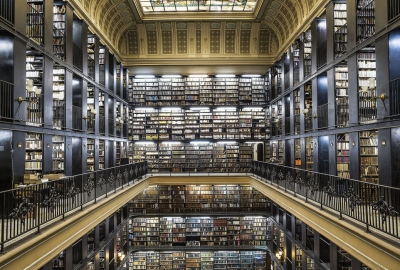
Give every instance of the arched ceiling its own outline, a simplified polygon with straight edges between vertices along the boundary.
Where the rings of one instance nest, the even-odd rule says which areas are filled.
[[[78,16],[88,20],[90,29],[100,37],[102,42],[110,48],[117,57],[125,66],[150,65],[213,65],[271,65],[278,58],[303,31],[307,30],[310,23],[324,8],[329,0],[259,0],[253,12],[159,12],[147,13],[143,11],[140,5],[140,0],[68,0]]]

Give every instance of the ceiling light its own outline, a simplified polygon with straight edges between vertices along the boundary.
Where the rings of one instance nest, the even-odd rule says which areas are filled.
[[[163,78],[179,78],[183,76],[180,75],[162,75]]]
[[[215,77],[236,77],[236,75],[232,74],[219,74],[215,75]]]
[[[242,77],[261,77],[261,75],[259,74],[243,74]]]
[[[136,75],[135,78],[153,78],[156,76],[152,75]]]
[[[195,78],[195,77],[199,78],[204,77],[208,77],[208,75],[206,74],[192,74],[187,77],[191,77]]]

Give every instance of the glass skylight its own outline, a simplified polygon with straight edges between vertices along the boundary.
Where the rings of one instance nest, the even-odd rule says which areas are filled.
[[[192,0],[140,0],[144,13],[161,12],[253,12],[258,0]]]

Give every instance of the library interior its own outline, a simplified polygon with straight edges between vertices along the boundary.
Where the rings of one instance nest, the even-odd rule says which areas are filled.
[[[233,270],[400,269],[400,2],[396,0],[0,0],[0,269],[69,270],[75,269],[98,270]]]

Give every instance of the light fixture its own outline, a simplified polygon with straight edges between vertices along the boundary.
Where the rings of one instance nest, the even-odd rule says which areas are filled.
[[[20,105],[23,101],[28,102],[28,108],[30,108],[32,104],[38,104],[40,100],[39,99],[40,96],[42,91],[42,88],[35,86],[34,87],[33,80],[29,79],[27,79],[26,82],[26,88],[28,96],[25,99],[20,96],[19,96],[17,100]]]
[[[161,143],[164,144],[170,144],[168,145],[177,144],[181,144],[181,142],[177,141],[165,141]]]
[[[261,77],[261,75],[259,74],[244,74],[240,76],[244,77]]]
[[[180,78],[183,76],[179,75],[162,75],[163,78]]]
[[[48,148],[50,148],[50,144],[48,142],[46,146]]]
[[[355,145],[355,141],[353,139],[352,144],[354,147]]]
[[[154,142],[148,141],[139,141],[135,142],[135,144],[154,144]]]
[[[202,78],[210,76],[206,74],[192,74],[187,77],[194,78]]]
[[[283,253],[282,249],[279,248],[279,249],[276,253],[275,255],[278,260],[281,261],[283,260]]]
[[[22,147],[22,143],[20,142],[18,142],[17,147],[20,148]]]
[[[153,78],[156,76],[152,75],[135,75],[135,78]]]
[[[219,107],[215,109],[213,110],[215,111],[236,111],[237,108],[235,107]]]
[[[218,141],[217,144],[235,144],[238,142],[234,141]]]
[[[384,146],[386,145],[386,140],[382,140],[381,144]]]
[[[215,77],[236,77],[236,75],[232,74],[219,74],[215,75]]]
[[[163,112],[168,111],[179,111],[182,109],[179,107],[164,107],[160,109],[162,110],[160,111],[165,111]]]

